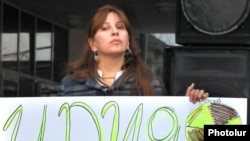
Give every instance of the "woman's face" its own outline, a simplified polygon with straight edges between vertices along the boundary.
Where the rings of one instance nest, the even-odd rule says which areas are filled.
[[[111,12],[109,13],[108,13],[105,21],[101,27],[99,28],[93,38],[89,39],[89,44],[92,50],[93,51],[97,51],[98,53],[98,57],[101,57],[106,55],[110,56],[119,55],[124,55],[124,54],[126,50],[129,45],[129,38],[128,33],[123,22],[121,20],[116,13],[112,12]]]

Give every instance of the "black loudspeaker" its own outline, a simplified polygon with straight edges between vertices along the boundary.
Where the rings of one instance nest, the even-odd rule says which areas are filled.
[[[184,45],[193,44],[209,44],[242,45],[246,45],[250,44],[250,19],[249,15],[250,7],[250,0],[189,0],[176,0],[176,16],[176,43]]]
[[[203,46],[195,47],[171,47],[165,48],[164,53],[164,82],[169,94],[175,96],[184,96],[186,90],[189,85],[193,82],[195,83],[195,87],[199,89],[203,89],[209,93],[211,97],[240,97],[249,99],[250,93],[250,69],[250,50],[247,48],[223,47],[223,48]],[[250,119],[249,112],[250,109],[248,107],[248,123],[250,123]]]

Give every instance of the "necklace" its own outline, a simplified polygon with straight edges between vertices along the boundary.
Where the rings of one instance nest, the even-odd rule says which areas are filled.
[[[115,79],[115,77],[102,77],[102,79]]]

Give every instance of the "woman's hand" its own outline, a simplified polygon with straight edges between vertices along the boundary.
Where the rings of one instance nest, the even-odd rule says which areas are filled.
[[[193,83],[187,88],[186,92],[186,96],[190,96],[189,97],[190,102],[194,103],[194,104],[198,101],[205,99],[209,96],[209,93],[208,93],[201,89],[202,90],[198,89],[193,88],[195,87],[195,84]]]

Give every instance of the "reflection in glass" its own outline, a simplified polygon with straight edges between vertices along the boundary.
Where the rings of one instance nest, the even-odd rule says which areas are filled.
[[[20,33],[20,50],[19,57],[20,61],[29,61],[30,59],[29,46],[30,48],[29,42],[30,44],[29,39],[30,41],[29,36],[29,34],[27,33]]]
[[[51,33],[37,33],[36,36],[36,61],[51,61],[51,48],[52,44],[51,41]]]
[[[52,24],[49,23],[40,19],[38,19],[37,22],[37,26],[35,44],[35,53],[36,71],[36,76],[47,79],[52,80],[52,51]]]
[[[3,67],[9,69],[13,70],[17,70],[17,57],[18,31],[18,10],[14,8],[7,5],[3,5],[3,25],[2,44],[2,55],[1,53],[3,63]]]
[[[0,49],[0,96],[10,97],[39,96],[49,96],[56,95],[57,91],[56,86],[58,85],[51,82],[61,80],[58,74],[61,70],[60,64],[67,62],[68,35],[68,31],[57,26],[45,20],[39,18],[35,15],[23,11],[5,3],[0,2]],[[57,54],[54,53],[56,43]],[[36,86],[40,84],[40,89]],[[48,84],[47,81],[51,83],[53,84]],[[52,64],[56,62],[56,65]],[[54,70],[58,70],[55,73]]]
[[[34,16],[32,16],[26,13],[22,12],[21,15],[21,27],[19,37],[19,62],[20,72],[23,73],[29,74],[33,74],[32,63],[32,58],[31,54],[32,48],[30,48],[34,46],[34,41],[35,20]]]
[[[30,46],[29,42],[30,44],[29,34],[27,33],[20,33],[19,37],[20,39],[20,44],[19,48],[20,46],[19,54],[20,68],[21,72],[25,72],[29,74],[30,70],[30,64],[29,66],[30,60]]]
[[[12,61],[17,61],[17,55],[16,57],[17,53],[17,33],[6,33],[2,34],[2,60],[6,62],[7,61],[12,62],[10,61],[14,62]]]

